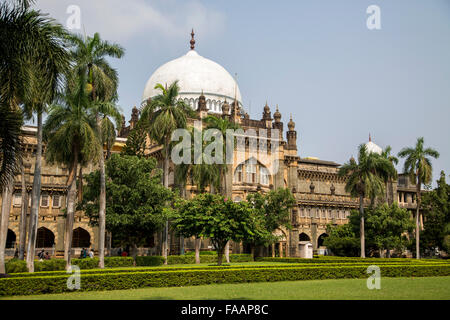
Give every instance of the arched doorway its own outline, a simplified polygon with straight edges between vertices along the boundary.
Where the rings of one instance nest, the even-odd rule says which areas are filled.
[[[73,230],[72,247],[73,248],[85,248],[89,247],[91,243],[90,239],[90,235],[89,232],[84,229],[80,227],[79,227]]]
[[[327,239],[328,235],[329,234],[324,233],[320,235],[318,239],[318,247],[320,247],[324,245],[323,243],[326,237]]]
[[[13,248],[15,247],[16,239],[16,234],[10,229],[9,228],[7,234],[6,247],[4,248],[9,249]]]
[[[310,237],[305,233],[301,233],[299,236],[299,241],[310,241]]]
[[[55,237],[52,231],[44,227],[40,227],[37,232],[36,247],[37,248],[52,248],[55,242]]]

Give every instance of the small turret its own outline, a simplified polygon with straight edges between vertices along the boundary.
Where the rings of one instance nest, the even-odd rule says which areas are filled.
[[[131,119],[129,122],[130,122],[130,129],[133,129],[136,125],[139,120],[139,115],[140,113],[136,106],[134,106],[132,110]]]
[[[201,120],[202,119],[206,117],[208,113],[208,110],[206,104],[206,99],[204,95],[203,94],[203,89],[202,92],[199,98],[198,102],[198,106],[197,111],[200,115]]]
[[[295,129],[295,124],[292,119],[292,115],[291,114],[290,120],[288,124],[287,139],[287,148],[290,150],[297,150],[296,139],[297,141],[297,132],[293,129]]]

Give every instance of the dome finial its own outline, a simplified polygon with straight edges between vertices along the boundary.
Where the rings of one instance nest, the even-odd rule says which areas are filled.
[[[369,132],[369,142],[371,142],[371,134]]]
[[[190,46],[191,50],[194,50],[195,46],[195,42],[194,37],[195,34],[193,28],[191,34]]]

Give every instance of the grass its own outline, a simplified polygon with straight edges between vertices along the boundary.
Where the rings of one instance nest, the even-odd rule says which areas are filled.
[[[366,285],[366,279],[347,279],[277,282],[267,283],[227,284],[164,288],[149,288],[124,290],[88,292],[9,297],[3,299],[24,300],[107,300],[111,299],[124,300],[170,300],[174,299],[181,300],[189,299],[200,300],[240,299],[281,300],[304,300],[308,299],[319,300],[327,299],[334,300],[338,299],[349,300],[359,299],[366,300],[376,300],[380,299],[395,300],[415,299],[422,300],[450,300],[450,277],[426,277],[424,278],[381,278],[381,290],[369,290]]]

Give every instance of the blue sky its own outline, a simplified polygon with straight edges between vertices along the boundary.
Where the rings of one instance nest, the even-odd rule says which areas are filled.
[[[301,157],[312,156],[341,163],[356,155],[358,144],[367,141],[370,132],[373,141],[383,147],[390,144],[396,154],[403,146],[412,146],[420,135],[424,137],[426,145],[437,149],[442,156],[434,162],[434,181],[442,170],[450,174],[450,0],[370,0],[324,0],[294,1],[230,0],[226,1],[172,0],[39,0],[36,6],[65,24],[69,16],[66,12],[67,7],[74,4],[80,6],[83,29],[77,31],[91,35],[97,31],[107,40],[119,43],[126,49],[125,57],[119,61],[112,59],[111,64],[119,71],[119,103],[128,121],[133,105],[139,106],[146,81],[161,64],[185,54],[189,49],[190,31],[193,26],[196,34],[196,50],[203,56],[218,62],[232,74],[236,73],[244,105],[251,117],[259,119],[266,99],[274,112],[277,103],[286,124],[292,112],[298,134],[298,148]],[[381,30],[368,30],[366,9],[370,5],[378,5],[381,10]],[[397,167],[402,169],[403,160]]]

